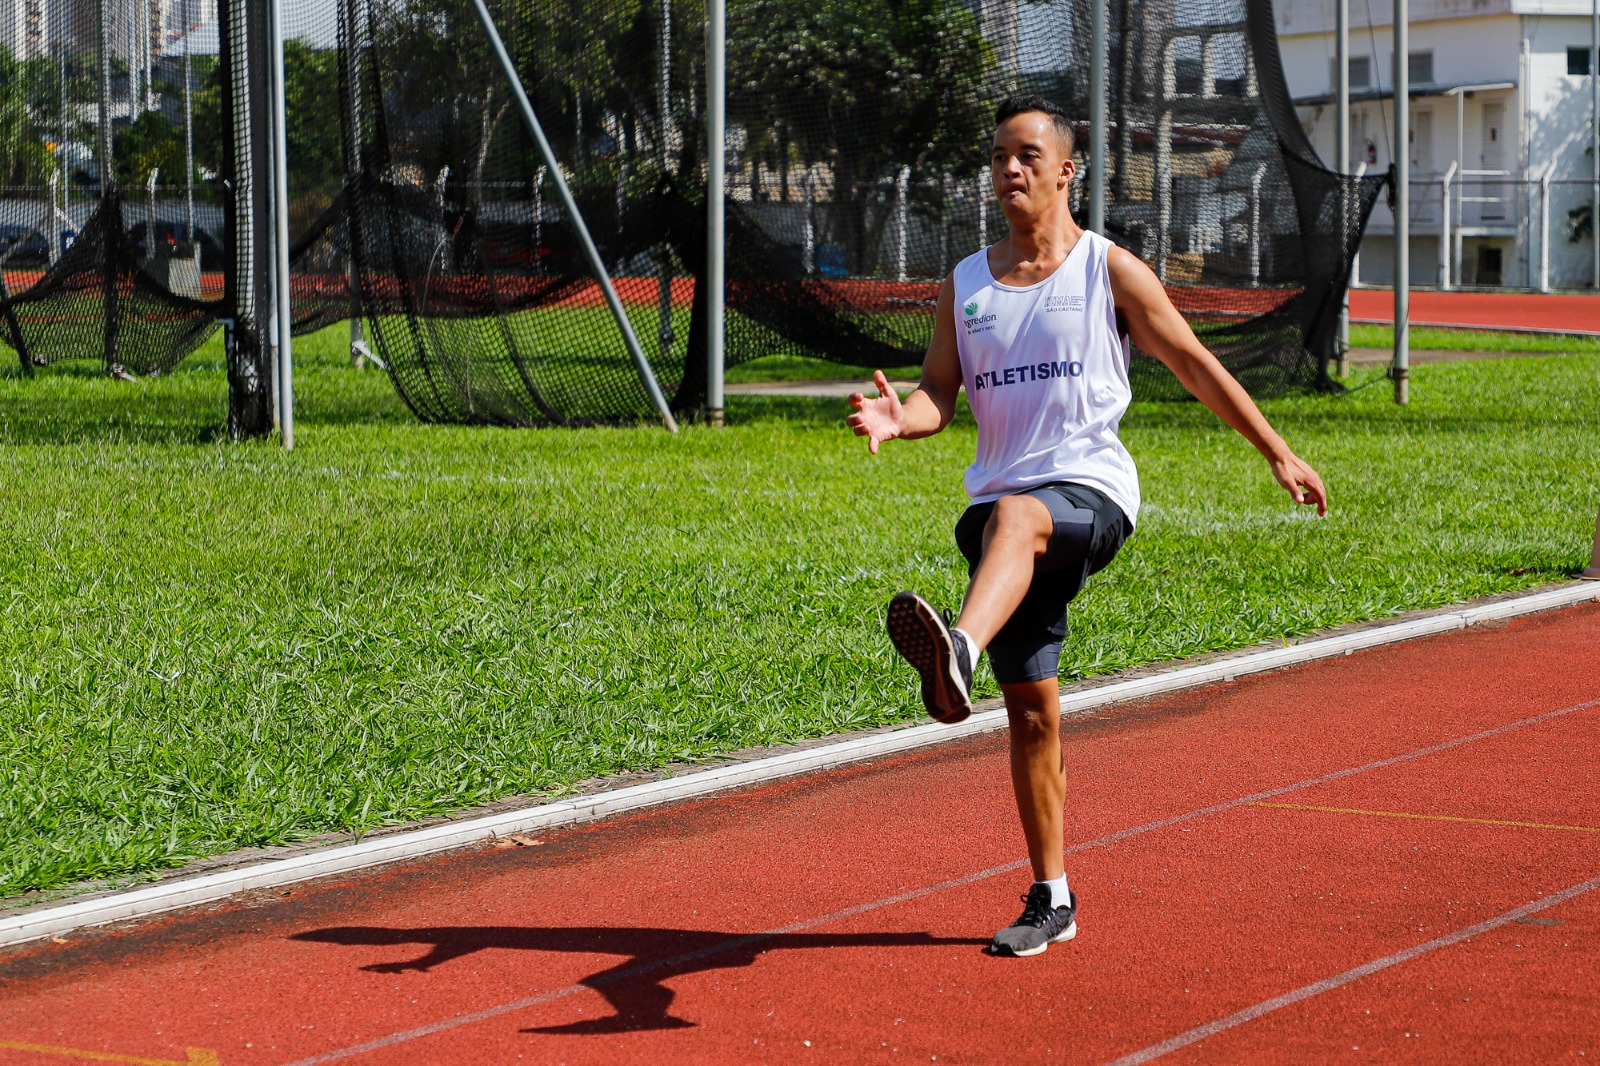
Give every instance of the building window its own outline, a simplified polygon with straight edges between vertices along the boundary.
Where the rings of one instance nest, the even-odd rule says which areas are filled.
[[[1586,47],[1567,47],[1567,75],[1572,76],[1586,76],[1590,74],[1590,62],[1591,50]]]
[[[1434,79],[1433,66],[1433,53],[1429,51],[1408,53],[1408,77],[1411,85],[1424,85],[1433,83]]]
[[[1349,77],[1351,90],[1368,89],[1371,85],[1371,68],[1369,56],[1349,57]]]
[[[1370,59],[1366,57],[1350,57],[1349,62],[1349,75],[1350,87],[1352,91],[1371,88],[1370,80]],[[1337,92],[1338,73],[1337,60],[1329,59],[1330,92]]]

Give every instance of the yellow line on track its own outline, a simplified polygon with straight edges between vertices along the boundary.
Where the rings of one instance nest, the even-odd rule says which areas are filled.
[[[46,1045],[0,1040],[0,1049],[17,1050],[39,1054],[62,1056],[94,1061],[128,1064],[132,1066],[221,1066],[217,1052],[211,1049],[187,1048],[185,1060],[159,1059]]]
[[[1600,827],[1564,825],[1507,820],[1474,818],[1401,812],[1369,810],[1255,801],[1248,806],[1290,810],[1361,815],[1381,817],[1513,827],[1600,833]]]

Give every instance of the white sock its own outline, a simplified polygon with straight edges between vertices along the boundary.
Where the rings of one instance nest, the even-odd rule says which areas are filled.
[[[1050,888],[1052,896],[1052,906],[1057,908],[1069,905],[1070,895],[1066,876],[1063,874],[1060,878],[1044,881],[1038,881],[1034,883],[1046,885]]]

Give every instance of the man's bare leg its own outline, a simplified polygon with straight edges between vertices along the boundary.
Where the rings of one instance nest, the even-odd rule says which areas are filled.
[[[1054,526],[1054,519],[1044,503],[1032,496],[1014,495],[997,500],[984,529],[983,552],[955,625],[973,639],[979,648],[986,647],[1005,624],[1022,601],[1033,579],[1036,560],[1045,554]]]
[[[1039,681],[1001,685],[1010,724],[1010,768],[1019,817],[1024,834],[1035,881],[1050,881],[1063,877],[1065,772],[1060,735],[1059,685],[1056,677]]]

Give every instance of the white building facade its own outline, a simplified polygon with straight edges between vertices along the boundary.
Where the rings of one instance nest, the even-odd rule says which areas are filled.
[[[1409,33],[1411,205],[1411,282],[1416,285],[1485,286],[1551,290],[1596,288],[1593,226],[1587,221],[1594,196],[1592,142],[1594,126],[1591,0],[1411,0]],[[1283,66],[1302,124],[1324,160],[1337,169],[1381,173],[1390,166],[1393,145],[1392,3],[1350,4],[1351,159],[1335,160],[1335,12],[1332,0],[1278,0],[1277,19]],[[1392,284],[1394,219],[1386,200],[1379,199],[1362,245],[1357,281],[1364,284]]]

